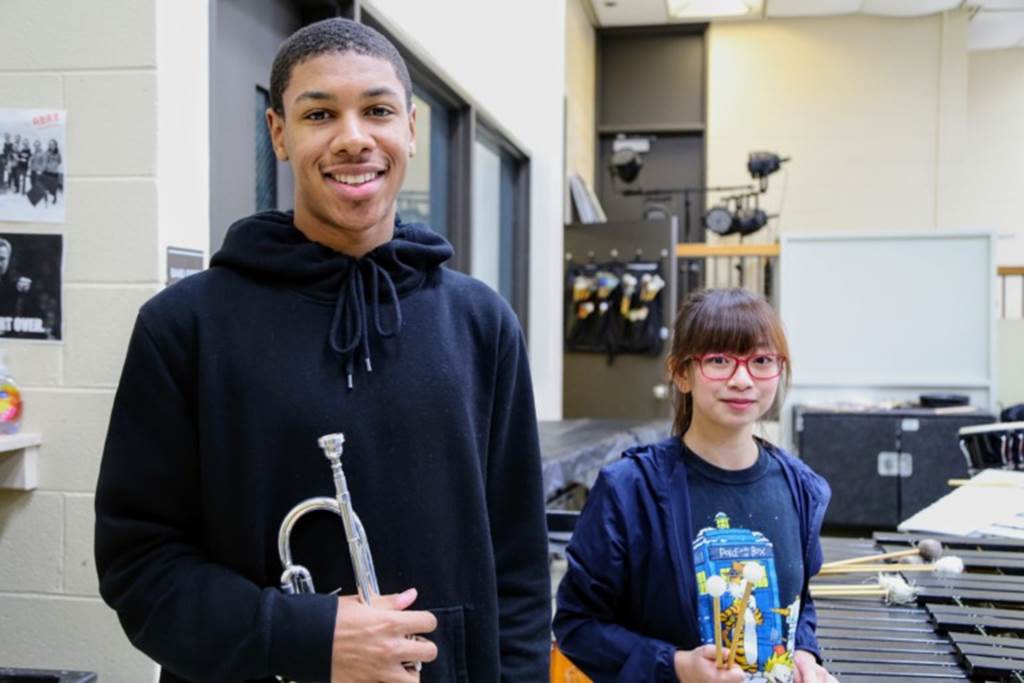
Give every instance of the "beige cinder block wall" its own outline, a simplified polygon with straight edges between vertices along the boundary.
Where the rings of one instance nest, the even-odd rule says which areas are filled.
[[[0,107],[61,108],[68,110],[66,157],[67,223],[51,225],[0,222],[0,231],[64,234],[64,342],[56,345],[2,340],[11,370],[23,387],[26,406],[24,430],[42,434],[38,489],[31,492],[0,491],[0,666],[96,670],[104,683],[135,683],[153,680],[157,668],[127,642],[114,615],[99,599],[93,556],[93,495],[109,413],[127,341],[138,307],[164,284],[164,246],[208,248],[208,158],[203,152],[207,130],[206,31],[208,7],[205,0],[105,0],[102,4],[65,0],[4,0],[0,5],[0,22],[6,38],[0,42]]]

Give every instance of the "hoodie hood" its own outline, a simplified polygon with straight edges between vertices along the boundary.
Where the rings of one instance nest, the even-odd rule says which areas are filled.
[[[396,336],[402,329],[401,298],[419,288],[453,253],[450,244],[423,224],[403,224],[396,214],[394,238],[357,259],[310,240],[294,226],[292,212],[270,211],[256,214],[233,224],[228,231],[223,246],[211,259],[211,267],[225,267],[243,274],[296,289],[313,298],[334,302],[334,313],[330,327],[325,333],[330,347],[345,365],[348,388],[352,388],[356,358],[361,357],[368,373],[372,372],[371,331],[380,339]]]

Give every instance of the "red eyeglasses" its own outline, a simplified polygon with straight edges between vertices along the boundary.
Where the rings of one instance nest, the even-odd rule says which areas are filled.
[[[740,365],[745,366],[749,375],[754,379],[763,380],[773,379],[780,376],[784,370],[786,358],[778,354],[757,354],[745,357],[740,357],[729,354],[716,353],[691,356],[692,360],[696,361],[701,373],[706,379],[719,381],[731,379]]]

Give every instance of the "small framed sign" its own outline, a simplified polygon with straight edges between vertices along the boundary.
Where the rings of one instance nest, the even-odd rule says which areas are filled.
[[[177,247],[167,247],[167,285],[173,284],[204,269],[204,251]]]

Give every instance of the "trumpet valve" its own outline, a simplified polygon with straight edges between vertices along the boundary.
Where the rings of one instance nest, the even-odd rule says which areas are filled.
[[[312,578],[310,573],[303,565],[289,565],[285,569],[281,577],[281,587],[284,592],[288,594],[293,594],[314,593],[315,591]]]

